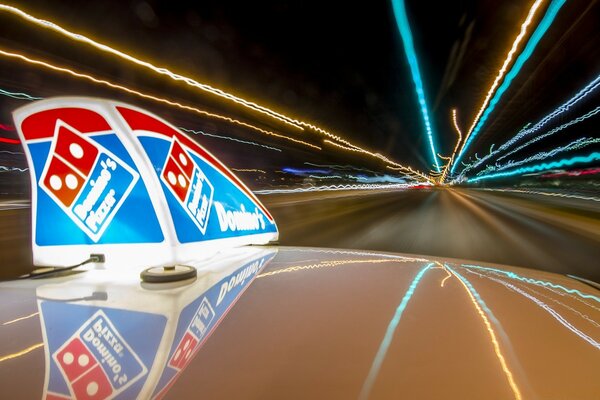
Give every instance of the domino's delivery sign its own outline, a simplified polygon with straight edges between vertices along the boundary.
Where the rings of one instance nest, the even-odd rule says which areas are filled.
[[[15,124],[23,142],[30,167],[32,194],[33,256],[35,265],[69,265],[86,259],[90,253],[104,252],[108,265],[162,265],[188,261],[223,247],[265,242],[278,239],[277,227],[271,215],[247,187],[208,151],[169,123],[137,107],[105,100],[85,98],[56,98],[35,102],[14,112]]]

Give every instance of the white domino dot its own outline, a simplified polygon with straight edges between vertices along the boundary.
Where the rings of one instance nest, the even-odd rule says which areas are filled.
[[[56,175],[52,175],[50,178],[49,182],[52,189],[56,191],[60,190],[62,187],[62,181],[60,177]]]
[[[74,355],[70,352],[68,352],[64,354],[62,359],[65,364],[68,365],[72,364],[74,360]]]
[[[169,171],[167,175],[168,181],[172,184],[170,185],[175,185],[177,181],[177,179],[175,175],[172,171]]]
[[[86,388],[86,393],[87,391],[88,396],[93,396],[97,394],[99,387],[97,382],[92,382],[88,384]]]
[[[89,356],[85,354],[83,354],[78,357],[78,364],[83,367],[87,366],[89,363]]]
[[[181,349],[178,349],[175,354],[173,358],[174,360],[178,360],[181,354]]]
[[[74,189],[77,188],[78,182],[76,176],[72,174],[68,174],[65,179],[66,186],[70,189]]]
[[[181,163],[183,166],[187,166],[188,160],[183,153],[180,153],[179,155],[179,159]]]
[[[83,157],[84,153],[83,149],[79,144],[75,143],[71,143],[69,147],[69,150],[72,156],[78,159],[80,159]]]
[[[184,348],[182,349],[187,350],[190,345],[191,341],[191,340],[188,339],[185,343],[184,346]]]
[[[178,177],[178,182],[180,186],[185,188],[187,185],[187,183],[183,175],[181,173]]]

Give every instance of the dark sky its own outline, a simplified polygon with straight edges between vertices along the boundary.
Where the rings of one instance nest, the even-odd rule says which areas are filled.
[[[414,88],[389,1],[359,2],[320,1],[261,1],[257,2],[219,1],[180,2],[174,1],[46,1],[32,0],[18,5],[33,14],[51,20],[186,75],[293,116],[320,125],[361,145],[423,170],[429,170],[431,162]],[[519,0],[479,0],[437,1],[407,0],[408,13],[440,153],[447,155],[454,145],[455,136],[450,117],[451,109],[457,106],[463,130],[467,128],[493,79],[532,2]],[[600,41],[597,24],[600,14],[597,2],[573,0],[567,4],[483,131],[473,151],[485,149],[510,137],[527,122],[534,122],[596,76],[600,70]],[[110,59],[98,59],[81,47],[18,26],[23,23],[8,20],[13,35],[0,41],[11,48],[21,48],[61,63],[156,91],[169,91],[180,99],[190,94]],[[77,84],[44,86],[41,79],[22,83],[32,91],[43,86],[43,96],[83,91]],[[224,105],[217,101],[193,98],[217,110]]]

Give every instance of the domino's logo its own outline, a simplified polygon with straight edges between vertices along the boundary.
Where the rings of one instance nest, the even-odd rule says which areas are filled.
[[[196,349],[208,331],[210,326],[214,319],[216,314],[212,306],[206,297],[202,301],[191,322],[168,363],[169,366],[179,371],[183,369],[188,363],[192,357]]]
[[[162,181],[177,200],[178,202],[201,232],[205,235],[207,227],[213,198],[214,190],[213,186],[201,169],[192,159],[175,136],[172,143],[160,177]]]
[[[125,200],[139,178],[139,174],[108,150],[94,141],[90,140],[79,132],[62,121],[57,120],[51,148],[40,180],[39,185],[55,202],[94,242],[98,241]]]
[[[106,399],[115,397],[141,378],[147,373],[147,369],[102,310],[99,310],[52,355],[53,359],[67,383],[72,398]]]

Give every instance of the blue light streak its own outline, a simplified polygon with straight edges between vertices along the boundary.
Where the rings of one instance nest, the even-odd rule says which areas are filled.
[[[389,324],[383,339],[377,352],[368,375],[364,383],[358,399],[368,399],[383,362],[385,358],[390,345],[397,327],[409,301],[413,295],[418,284],[421,280],[426,272],[434,265],[431,263],[421,269],[413,280],[397,308],[395,313]]]
[[[396,21],[403,43],[407,59],[415,86],[419,104],[426,130],[435,167],[437,172],[441,172],[433,139],[433,132],[429,118],[429,114],[426,102],[424,90],[413,41],[412,34],[408,20],[405,7],[404,0],[392,0],[393,9]]]
[[[533,53],[537,45],[551,25],[559,11],[567,0],[553,0],[547,9],[546,13],[533,33],[525,47],[506,76],[503,82],[494,95],[476,126],[460,151],[450,172],[453,173],[456,166],[472,142],[479,132],[493,110],[505,92],[510,86],[513,80],[518,74],[525,63]]]
[[[561,285],[555,284],[547,281],[543,281],[524,277],[512,272],[489,267],[485,267],[474,265],[463,264],[462,267],[487,271],[493,272],[497,273],[502,274],[512,279],[514,279],[540,286],[550,287],[556,289],[558,289],[570,294],[574,294],[582,298],[586,299],[590,299],[600,303],[600,298],[596,296],[583,293],[576,289],[569,289]]]
[[[13,92],[7,91],[3,89],[0,89],[0,95],[2,95],[21,100],[28,100],[30,101],[39,100],[43,99],[40,97],[34,97],[29,95],[25,93]]]
[[[292,174],[297,175],[304,176],[310,174],[327,174],[331,173],[331,170],[319,169],[299,169],[287,167],[286,167],[282,169],[283,172]]]
[[[469,182],[473,182],[488,179],[521,175],[526,173],[537,172],[558,168],[566,166],[571,166],[575,164],[589,163],[595,161],[600,160],[600,152],[594,152],[586,156],[577,156],[570,159],[563,159],[563,160],[540,164],[532,166],[519,168],[511,171],[494,173],[468,179]]]

